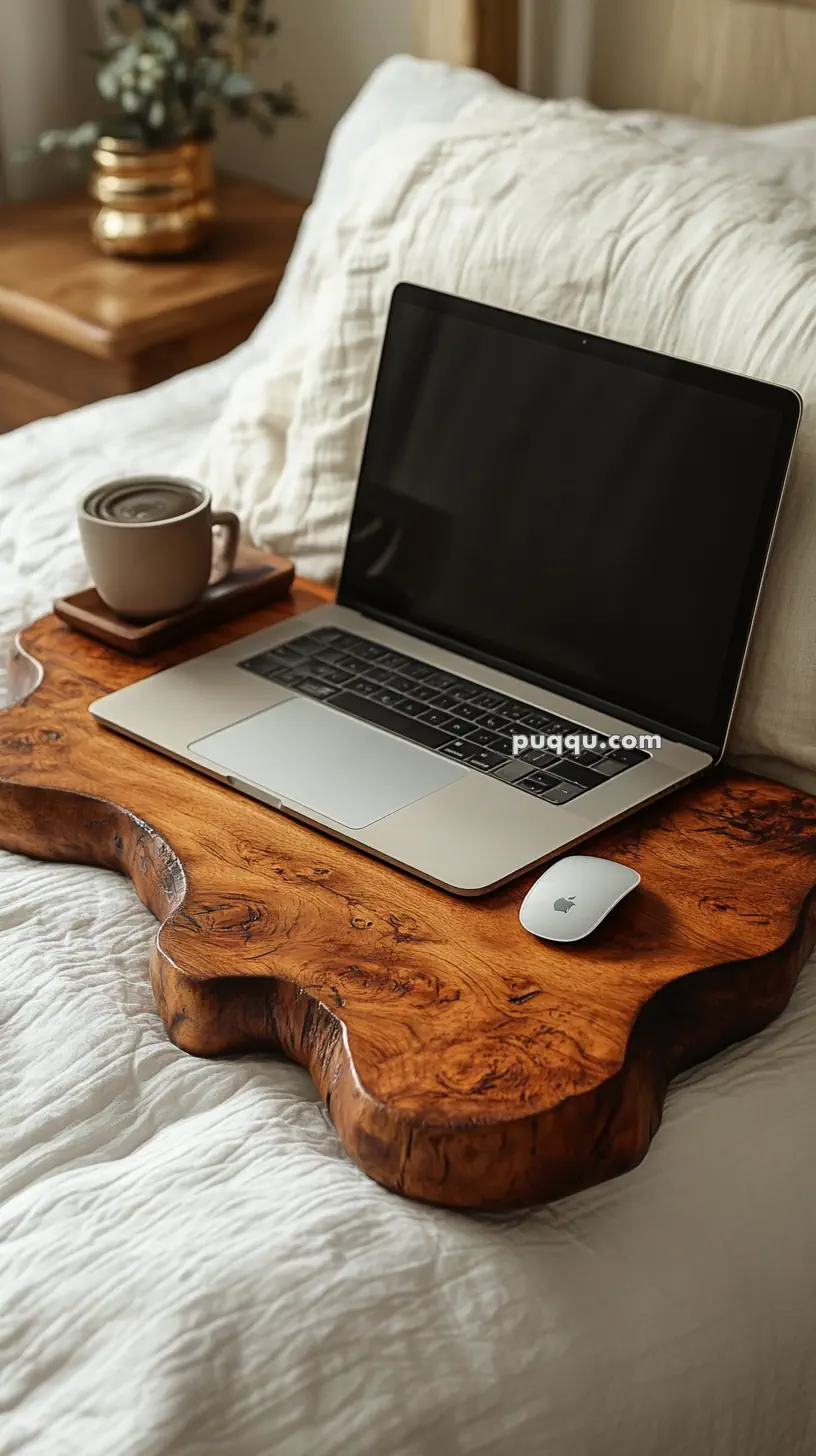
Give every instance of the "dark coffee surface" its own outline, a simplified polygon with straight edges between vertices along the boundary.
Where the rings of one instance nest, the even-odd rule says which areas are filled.
[[[189,513],[202,503],[203,493],[181,483],[158,479],[103,486],[92,494],[85,503],[85,511],[96,519],[123,524],[141,524],[169,520]]]

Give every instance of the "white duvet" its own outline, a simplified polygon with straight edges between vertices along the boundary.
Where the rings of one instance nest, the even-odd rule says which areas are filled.
[[[0,858],[0,1456],[221,1456],[465,1456],[812,1456],[816,1449],[816,966],[805,970],[789,1010],[767,1032],[684,1077],[670,1090],[662,1127],[643,1165],[627,1177],[552,1207],[513,1217],[474,1217],[416,1206],[378,1189],[348,1162],[304,1071],[274,1059],[198,1062],[169,1046],[153,1007],[146,969],[153,922],[126,882],[104,871]],[[199,451],[208,426],[243,370],[281,348],[273,315],[254,342],[226,360],[133,399],[113,401],[0,439],[0,632],[47,608],[52,591],[80,583],[83,571],[69,526],[71,502],[94,479],[123,470],[175,468]]]

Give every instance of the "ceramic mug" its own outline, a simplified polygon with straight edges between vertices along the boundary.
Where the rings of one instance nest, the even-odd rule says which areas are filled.
[[[191,481],[170,476],[146,475],[118,479],[96,487],[83,500],[77,513],[83,549],[99,596],[121,618],[142,623],[175,614],[196,603],[211,580],[221,581],[233,571],[240,535],[240,523],[233,512],[213,512],[209,491]],[[226,535],[213,572],[214,529],[221,527]]]

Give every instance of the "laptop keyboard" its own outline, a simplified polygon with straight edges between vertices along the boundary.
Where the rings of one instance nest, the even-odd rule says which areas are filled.
[[[512,754],[513,735],[591,734],[591,730],[520,701],[338,628],[319,628],[245,660],[238,665],[266,679],[452,759],[553,804],[565,804],[650,757],[641,749],[611,749],[599,736],[596,748],[560,756],[545,749],[531,749],[517,757]]]

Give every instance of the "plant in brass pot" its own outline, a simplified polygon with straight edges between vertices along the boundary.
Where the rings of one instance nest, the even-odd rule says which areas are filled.
[[[267,14],[267,0],[120,0],[108,7],[108,41],[102,50],[91,53],[101,63],[96,82],[110,115],[65,131],[47,131],[38,139],[37,150],[48,153],[63,149],[75,154],[91,154],[95,165],[89,189],[100,206],[92,221],[93,237],[104,252],[146,256],[187,252],[199,245],[209,232],[214,218],[212,144],[220,117],[233,117],[252,122],[262,133],[273,134],[279,117],[297,114],[292,88],[265,89],[253,79],[249,69],[278,27]]]

